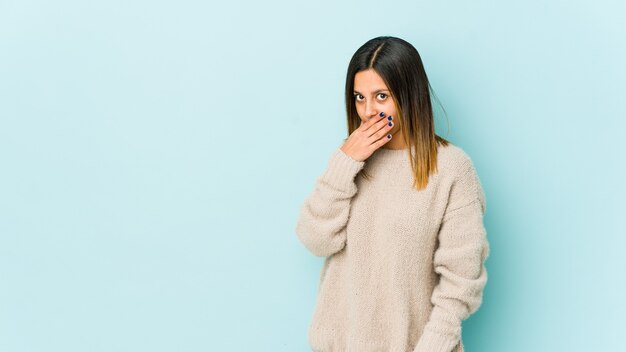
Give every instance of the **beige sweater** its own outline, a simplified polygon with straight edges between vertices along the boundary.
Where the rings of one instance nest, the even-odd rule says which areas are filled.
[[[419,192],[412,187],[412,174],[407,150],[378,149],[365,161],[354,160],[338,148],[333,153],[324,172],[317,179],[313,190],[301,207],[295,231],[302,244],[316,256],[326,257],[319,278],[316,307],[308,330],[308,342],[314,352],[464,352],[460,324],[482,304],[482,293],[487,280],[485,261],[490,251],[483,222],[486,202],[484,192],[471,159],[461,148],[450,143],[447,147],[440,146],[438,150],[439,172],[430,176],[427,188]],[[368,182],[359,171],[364,168],[374,177]]]

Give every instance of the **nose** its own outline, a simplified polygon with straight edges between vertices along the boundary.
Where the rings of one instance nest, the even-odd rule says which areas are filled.
[[[378,112],[376,109],[375,104],[371,102],[367,102],[366,105],[365,113],[368,119],[374,118],[378,113]]]

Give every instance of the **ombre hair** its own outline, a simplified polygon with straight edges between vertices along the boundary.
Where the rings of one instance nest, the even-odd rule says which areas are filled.
[[[355,75],[361,71],[372,69],[380,76],[387,86],[393,99],[396,110],[394,121],[400,122],[400,130],[408,146],[411,165],[413,170],[414,180],[413,185],[418,191],[427,187],[429,175],[437,172],[437,149],[438,145],[448,146],[449,141],[435,134],[434,117],[431,101],[431,88],[418,51],[408,42],[400,38],[389,36],[379,36],[368,41],[359,48],[352,57],[348,66],[345,89],[345,96],[348,130],[348,137],[360,126],[361,121],[358,115],[353,95]],[[368,180],[371,176],[362,170],[363,176]]]

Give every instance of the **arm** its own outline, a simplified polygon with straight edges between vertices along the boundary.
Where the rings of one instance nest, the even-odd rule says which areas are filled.
[[[482,302],[483,290],[487,280],[487,273],[484,263],[489,254],[489,247],[483,222],[486,205],[484,192],[471,160],[467,159],[459,177],[453,182],[447,207],[438,234],[438,246],[434,253],[433,262],[434,271],[439,274],[440,279],[431,296],[433,307],[430,317],[413,352],[450,352],[459,344],[461,337],[461,322],[478,309]]]
[[[323,174],[317,178],[315,188],[301,206],[299,218],[295,230],[298,237],[308,250],[317,256],[329,256],[344,248],[346,241],[346,227],[349,215],[351,198],[358,192],[354,179],[357,173],[364,167],[365,161],[354,160],[338,147],[330,158],[327,168]]]

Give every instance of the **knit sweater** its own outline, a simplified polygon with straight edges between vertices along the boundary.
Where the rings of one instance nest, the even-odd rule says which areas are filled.
[[[460,147],[449,142],[448,146],[438,146],[438,172],[430,175],[427,188],[418,191],[414,188],[408,149],[396,150],[380,148],[364,161],[354,160],[338,148],[332,153],[326,169],[316,180],[315,187],[302,204],[295,231],[302,244],[314,255],[325,258],[318,281],[316,306],[308,330],[308,342],[314,352],[464,352],[461,336],[461,322],[479,308],[487,278],[485,262],[490,252],[483,220],[486,204],[485,195],[472,160]],[[367,170],[372,177],[369,181],[362,176],[361,169]]]

